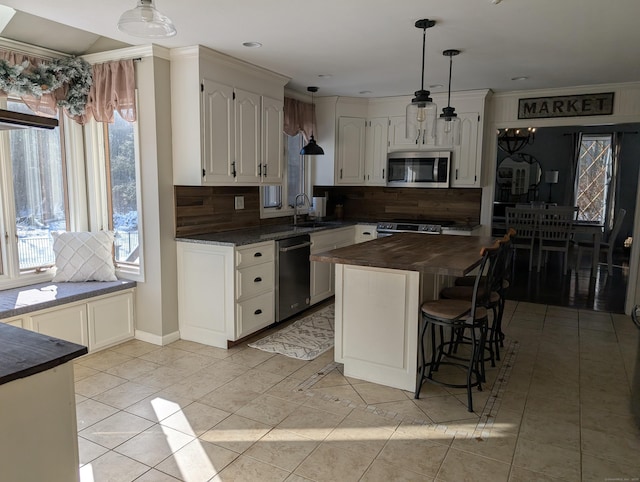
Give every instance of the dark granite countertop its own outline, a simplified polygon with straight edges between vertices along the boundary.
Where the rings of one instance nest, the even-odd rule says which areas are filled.
[[[428,235],[416,233],[401,233],[390,236],[371,240],[366,243],[349,246],[322,253],[312,254],[310,259],[314,261],[414,271],[453,276],[463,276],[470,272],[481,260],[480,249],[484,246],[489,246],[494,243],[494,238],[483,236],[436,235]]]
[[[290,224],[284,225],[274,225],[205,234],[176,238],[176,241],[184,242],[199,243],[227,246],[239,246],[274,240],[284,239],[298,235],[352,226],[359,223],[347,221],[341,222],[335,220],[330,222],[319,222],[314,226],[308,225],[311,223],[303,223],[296,227]]]
[[[21,315],[30,312],[36,311],[101,295],[136,287],[136,281],[119,280],[111,282],[101,282],[97,281],[87,282],[70,282],[56,283],[52,282],[40,283],[17,288],[0,291],[0,319],[8,318]]]
[[[63,364],[87,353],[87,347],[2,323],[0,323],[0,375],[0,385],[22,378],[37,374]]]

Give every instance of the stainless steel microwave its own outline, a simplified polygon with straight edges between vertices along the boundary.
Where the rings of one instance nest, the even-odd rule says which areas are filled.
[[[416,187],[439,188],[449,188],[449,183],[451,156],[451,151],[398,151],[388,153],[387,174],[387,186],[394,187]]]

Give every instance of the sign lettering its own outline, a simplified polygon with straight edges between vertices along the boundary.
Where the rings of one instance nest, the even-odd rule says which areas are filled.
[[[519,99],[518,119],[530,119],[541,118],[609,115],[613,115],[613,106],[614,92],[606,93],[532,98]]]

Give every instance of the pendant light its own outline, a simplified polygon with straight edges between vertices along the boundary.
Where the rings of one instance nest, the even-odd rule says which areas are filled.
[[[125,11],[121,16],[117,25],[119,30],[133,36],[147,38],[162,38],[175,36],[177,32],[175,27],[170,19],[158,11],[153,5],[152,0],[137,0],[137,6],[130,10]]]
[[[315,119],[315,110],[314,99],[313,94],[318,91],[318,87],[308,86],[307,91],[311,92],[312,100],[312,129],[309,141],[301,150],[299,155],[324,155],[324,151],[316,142],[314,138],[313,131]]]
[[[406,108],[406,137],[409,138],[415,136],[415,144],[427,144],[427,137],[433,137],[433,132],[437,109],[430,96],[430,92],[424,89],[424,80],[426,45],[426,29],[432,27],[437,23],[433,20],[426,19],[422,19],[415,22],[415,27],[423,30],[422,66],[421,89],[415,92],[415,96]]]
[[[448,56],[450,60],[447,107],[442,109],[442,113],[436,121],[436,144],[441,145],[456,146],[460,145],[461,137],[460,120],[455,112],[455,108],[450,106],[451,90],[452,64],[452,57],[457,55],[461,52],[455,49],[443,50],[443,56]]]

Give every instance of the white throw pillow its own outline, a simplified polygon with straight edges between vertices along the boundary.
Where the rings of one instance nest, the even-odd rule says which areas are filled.
[[[53,246],[56,259],[57,271],[52,281],[56,282],[110,281],[116,281],[113,253],[114,233],[109,231],[101,231],[99,232],[51,232],[54,241]]]

